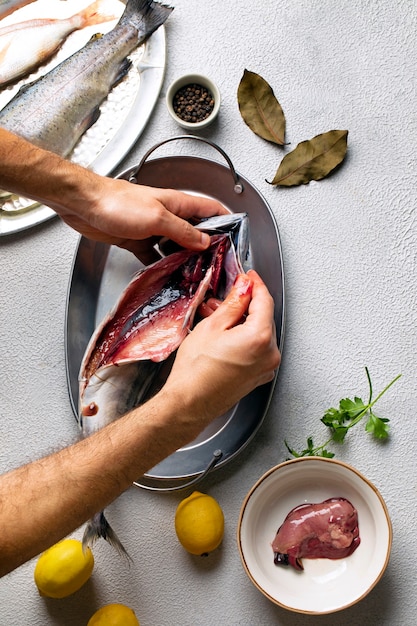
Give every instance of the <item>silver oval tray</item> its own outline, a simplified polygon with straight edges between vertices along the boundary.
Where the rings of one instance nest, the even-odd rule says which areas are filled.
[[[69,159],[102,175],[108,175],[126,155],[143,131],[150,117],[158,98],[164,77],[166,60],[166,39],[164,26],[161,26],[146,43],[131,54],[132,66],[127,76],[111,92],[100,108],[100,117],[91,128],[87,130],[73,151]],[[2,197],[0,192],[0,236],[4,236],[25,230],[57,216],[51,208],[16,195]],[[11,88],[0,91],[0,110],[13,97],[20,87],[44,74],[84,45],[95,32],[106,32],[116,25],[117,20],[88,27],[72,34],[51,61],[37,71]],[[67,3],[57,2],[53,3],[42,0],[20,10],[25,20],[34,17],[64,17],[80,9],[80,1],[72,9],[64,8]],[[124,7],[122,2],[114,0],[115,8],[121,13]],[[89,0],[85,0],[84,5],[89,4]]]
[[[263,278],[275,301],[275,316],[278,346],[282,349],[284,329],[284,280],[282,256],[278,229],[272,213],[266,201],[247,179],[228,167],[215,161],[189,156],[174,156],[160,158],[141,163],[139,168],[131,168],[120,176],[150,186],[172,188],[216,198],[234,212],[248,212],[249,218],[253,266]],[[75,255],[67,298],[65,342],[67,375],[70,400],[76,419],[78,402],[78,375],[81,361],[88,342],[95,328],[117,299],[134,274],[142,265],[132,254],[106,244],[90,241],[82,237]],[[193,442],[182,448],[153,468],[135,484],[149,489],[168,490],[180,480],[201,476],[209,466],[220,467],[233,458],[249,443],[264,419],[277,378],[273,382],[258,388],[241,400],[233,410],[217,419]],[[187,138],[183,136],[174,139]]]

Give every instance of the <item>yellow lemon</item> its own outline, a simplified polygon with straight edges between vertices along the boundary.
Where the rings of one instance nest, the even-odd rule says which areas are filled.
[[[114,603],[103,606],[95,613],[93,615],[88,622],[87,626],[140,626],[139,622],[133,610],[133,609],[122,604]]]
[[[189,552],[196,555],[201,555],[209,553],[218,547],[223,539],[224,529],[224,517],[223,512],[218,502],[211,496],[195,491],[191,495],[180,502],[177,508],[175,516],[175,528],[178,539],[183,547]]]
[[[41,595],[53,598],[63,598],[75,592],[82,587],[90,577],[92,573],[94,565],[94,558],[90,549],[83,550],[81,542],[75,539],[64,539],[47,550],[40,556],[35,567],[34,574],[34,579],[39,591]]]

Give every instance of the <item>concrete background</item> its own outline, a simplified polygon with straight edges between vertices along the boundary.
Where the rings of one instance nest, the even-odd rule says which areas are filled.
[[[236,166],[265,196],[277,218],[285,264],[287,321],[283,360],[272,404],[262,427],[248,448],[224,469],[211,475],[200,487],[218,499],[225,512],[226,528],[223,546],[206,560],[193,559],[177,544],[172,520],[180,495],[150,494],[132,487],[108,509],[108,514],[135,561],[129,569],[103,542],[95,550],[96,568],[92,579],[75,595],[59,602],[40,598],[33,582],[34,562],[28,563],[0,581],[0,626],[40,625],[83,626],[95,610],[107,602],[124,602],[134,608],[142,626],[240,626],[330,626],[336,622],[342,626],[408,626],[416,622],[416,541],[415,528],[416,482],[415,442],[416,370],[416,90],[416,41],[417,12],[414,0],[269,1],[177,0],[167,26],[168,55],[165,82],[149,126],[117,172],[137,162],[145,151],[161,140],[182,132],[169,117],[163,100],[168,83],[186,71],[204,72],[219,84],[223,99],[218,122],[200,134],[220,144]],[[240,563],[235,538],[239,510],[247,491],[266,470],[287,458],[284,439],[300,449],[309,435],[321,442],[325,433],[320,417],[343,396],[368,395],[364,367],[369,366],[376,392],[402,371],[403,377],[379,404],[379,413],[391,419],[392,436],[384,446],[372,441],[358,425],[336,457],[353,465],[375,484],[386,501],[393,522],[394,538],[390,563],[380,583],[361,603],[338,614],[316,617],[293,614],[272,604],[251,584]],[[76,440],[77,428],[70,408],[65,377],[64,322],[68,282],[78,236],[56,218],[27,232],[0,239],[0,365],[0,471],[6,471]],[[290,189],[279,189],[268,186],[284,152],[254,135],[241,119],[235,94],[244,68],[259,73],[271,84],[286,114],[288,150],[301,141],[333,128],[349,129],[348,156],[337,174],[320,182]],[[168,149],[217,159],[205,146],[183,144]]]

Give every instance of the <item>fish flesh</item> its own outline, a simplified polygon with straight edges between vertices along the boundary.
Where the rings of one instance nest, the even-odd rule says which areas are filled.
[[[274,564],[279,565],[291,565],[297,570],[303,570],[302,558],[320,558],[337,559],[350,556],[360,544],[358,517],[357,511],[346,498],[330,498],[321,503],[300,505],[290,511],[277,533],[272,545],[274,553]]]
[[[75,31],[86,27],[115,19],[115,15],[110,15],[100,12],[100,6],[103,0],[97,0],[72,16],[65,19],[47,19],[49,18],[27,20],[0,28],[0,89],[27,75],[33,70],[48,60],[58,50],[69,35]]]
[[[173,355],[195,322],[199,305],[206,299],[212,297],[222,300],[226,297],[237,276],[251,267],[248,218],[246,212],[207,218],[196,227],[209,233],[211,240],[209,248],[201,252],[180,249],[139,271],[124,290],[114,308],[99,325],[90,340],[80,367],[79,384],[79,423],[84,437],[100,429],[152,396],[164,383],[169,373]],[[99,537],[104,537],[122,553],[124,549],[108,524],[103,513],[98,513],[87,526],[84,537],[84,545],[91,545]]]
[[[1,19],[9,15],[18,9],[31,3],[35,0],[0,0],[0,19]]]
[[[238,275],[250,267],[248,216],[244,212],[213,217],[201,222],[196,227],[211,235],[211,243],[207,250],[200,252],[182,249],[167,256],[139,271],[124,290],[114,308],[98,326],[90,340],[81,363],[79,379],[79,419],[84,435],[88,435],[109,423],[139,404],[147,392],[160,363],[166,360],[178,347],[192,326],[199,305],[210,296],[223,301]]]
[[[0,125],[40,147],[58,154],[64,157],[68,156],[85,131],[98,119],[100,105],[114,86],[121,81],[128,71],[131,65],[128,55],[137,47],[142,44],[167,20],[173,8],[150,0],[128,0],[126,7],[117,25],[109,32],[102,36],[93,37],[86,45],[47,73],[33,82],[22,87],[18,92],[0,112]]]

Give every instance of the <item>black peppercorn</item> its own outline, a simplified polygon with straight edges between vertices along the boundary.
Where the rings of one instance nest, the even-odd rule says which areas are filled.
[[[182,86],[175,94],[173,98],[173,109],[177,116],[184,121],[195,123],[200,122],[207,118],[212,112],[214,108],[214,98],[210,91],[205,87],[195,83]]]

